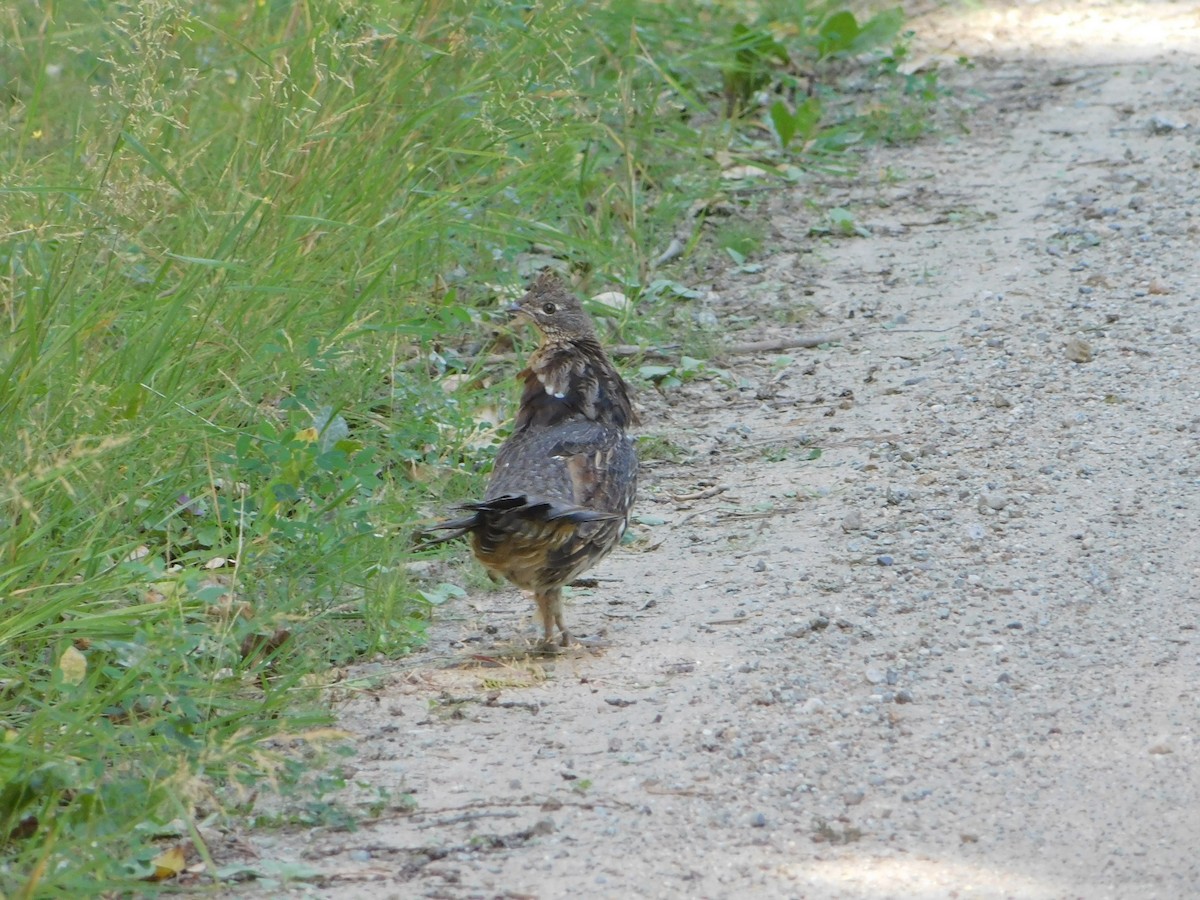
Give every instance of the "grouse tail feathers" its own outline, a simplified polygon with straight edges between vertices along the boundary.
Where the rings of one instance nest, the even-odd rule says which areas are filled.
[[[489,533],[519,531],[521,523],[547,523],[554,522],[576,524],[623,519],[621,514],[604,512],[555,501],[521,495],[509,494],[487,500],[462,504],[457,508],[472,511],[471,514],[430,526],[423,534],[418,549],[422,549],[459,538],[474,532]],[[434,531],[444,531],[448,533],[434,536]]]

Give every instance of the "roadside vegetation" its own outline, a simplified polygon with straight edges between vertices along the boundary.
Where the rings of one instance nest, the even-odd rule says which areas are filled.
[[[902,74],[905,40],[898,11],[857,18],[824,3],[713,1],[514,4],[452,0],[364,3],[146,0],[138,3],[21,0],[0,16],[0,557],[0,894],[15,897],[81,895],[174,878],[186,864],[220,876],[199,826],[249,812],[258,792],[288,787],[339,744],[322,697],[332,666],[419,647],[433,608],[458,590],[411,577],[411,533],[429,514],[480,486],[509,396],[511,368],[485,364],[495,341],[512,342],[499,313],[513,290],[544,264],[570,269],[591,292],[618,291],[629,301],[608,312],[614,339],[635,343],[666,339],[694,268],[719,254],[740,264],[757,249],[753,237],[714,239],[701,224],[711,203],[751,204],[764,183],[803,180],[812,170],[852,170],[858,146],[919,135],[939,89],[932,77]]]

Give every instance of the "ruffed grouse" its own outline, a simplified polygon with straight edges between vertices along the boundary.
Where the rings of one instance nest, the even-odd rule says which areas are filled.
[[[638,464],[633,442],[624,429],[635,420],[627,387],[600,345],[593,323],[577,298],[551,273],[545,271],[510,312],[529,320],[541,334],[541,343],[520,375],[525,385],[512,433],[499,450],[484,500],[461,505],[470,514],[433,527],[448,532],[434,543],[468,534],[475,557],[491,572],[533,592],[543,625],[546,645],[552,644],[553,626],[558,626],[563,647],[571,642],[562,611],[561,588],[600,561],[616,546],[625,530],[635,495]]]

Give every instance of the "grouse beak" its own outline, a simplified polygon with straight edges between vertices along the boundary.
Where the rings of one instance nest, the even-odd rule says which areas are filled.
[[[508,313],[510,320],[516,319],[522,317],[531,318],[526,310],[519,304],[514,303],[508,306],[505,311]]]

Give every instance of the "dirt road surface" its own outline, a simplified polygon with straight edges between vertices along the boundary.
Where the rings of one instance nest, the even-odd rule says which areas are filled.
[[[1200,71],[1200,5],[1192,3],[1043,3],[931,10],[916,20],[921,52],[933,62],[969,55],[975,68],[948,65],[944,78],[972,109],[963,132],[874,151],[860,180],[804,183],[775,197],[761,270],[720,272],[695,303],[748,340],[826,331],[836,339],[820,348],[715,357],[724,374],[640,397],[646,429],[683,449],[681,461],[647,460],[635,543],[597,568],[598,588],[574,591],[567,617],[577,634],[605,642],[551,659],[500,659],[516,638],[535,635],[532,603],[507,587],[449,603],[426,654],[365,671],[377,684],[341,705],[341,726],[358,736],[351,780],[389,791],[393,804],[354,832],[312,828],[247,836],[257,858],[305,865],[321,877],[280,888],[246,885],[244,896],[403,897],[1178,898],[1200,896]],[[810,233],[832,205],[849,210],[864,234],[837,238]]]

